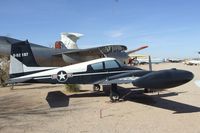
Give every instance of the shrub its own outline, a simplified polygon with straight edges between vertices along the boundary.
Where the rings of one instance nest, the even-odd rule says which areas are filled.
[[[65,84],[65,89],[69,92],[79,92],[80,90],[80,85],[76,84]]]
[[[0,86],[4,87],[8,84],[4,83],[8,80],[9,76],[9,65],[8,58],[4,57],[0,57]]]

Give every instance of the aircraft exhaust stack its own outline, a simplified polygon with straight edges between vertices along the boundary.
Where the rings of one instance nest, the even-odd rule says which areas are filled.
[[[76,43],[78,39],[82,36],[83,36],[83,34],[77,33],[70,33],[65,32],[61,33],[61,42],[65,45],[67,49],[78,49],[78,47]]]

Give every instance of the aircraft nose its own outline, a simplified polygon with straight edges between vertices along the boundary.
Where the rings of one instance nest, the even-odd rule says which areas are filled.
[[[176,82],[182,83],[183,84],[188,82],[192,80],[194,76],[192,72],[184,70],[176,70],[175,68],[175,70],[171,72],[172,76],[172,80]]]

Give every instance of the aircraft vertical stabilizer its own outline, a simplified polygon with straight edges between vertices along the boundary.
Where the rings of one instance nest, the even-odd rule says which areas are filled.
[[[28,41],[20,41],[22,42],[18,42],[11,45],[11,49],[10,62],[10,69],[9,73],[12,78],[14,74],[19,74],[19,73],[23,74],[25,72],[24,67],[25,67],[24,65],[28,66],[37,67],[39,66],[36,61],[33,55],[32,51],[30,47],[30,43],[29,45]]]
[[[19,41],[21,42],[13,43],[11,46],[10,64],[10,69],[9,74],[10,78],[15,78],[20,76],[24,76],[32,73],[39,72],[52,69],[56,68],[54,67],[40,67],[37,63],[33,54],[32,51],[30,44],[28,41]]]
[[[61,40],[68,50],[69,49],[78,49],[78,47],[76,43],[78,39],[82,36],[83,36],[83,34],[77,33],[70,33],[65,32],[61,33]]]

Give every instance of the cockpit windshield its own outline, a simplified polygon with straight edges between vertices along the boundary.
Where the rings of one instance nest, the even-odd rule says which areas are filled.
[[[91,65],[92,69],[95,70],[102,70],[103,68],[103,62],[99,62],[101,63],[96,63]]]
[[[103,62],[105,63],[105,69],[115,68],[119,68],[120,67],[118,63],[114,60],[109,60],[111,61],[107,61]]]
[[[93,69],[91,70],[98,71],[99,71],[107,69],[111,69],[115,68],[114,69],[119,68],[124,65],[120,62],[116,60],[107,60],[109,61],[105,61],[97,63],[92,64],[89,66]]]

